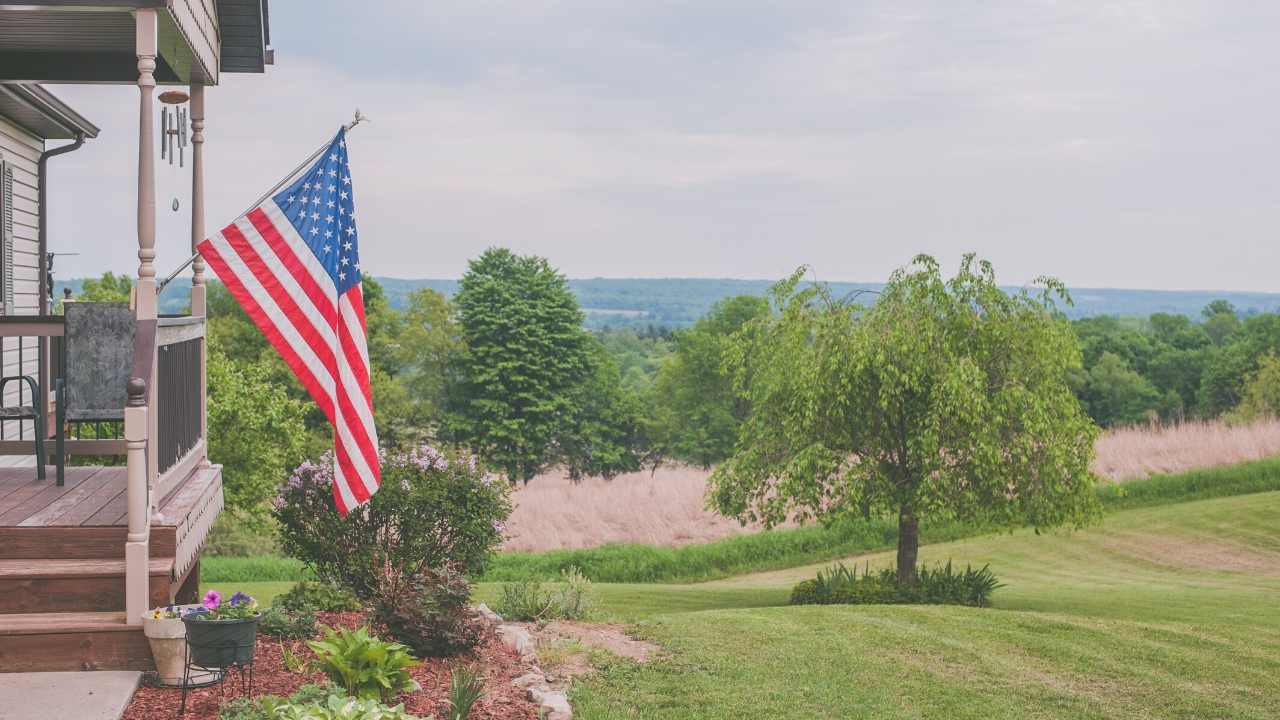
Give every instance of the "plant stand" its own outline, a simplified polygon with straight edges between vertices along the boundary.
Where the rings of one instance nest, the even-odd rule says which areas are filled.
[[[225,698],[225,683],[228,675],[234,670],[238,677],[241,694],[252,699],[254,687],[254,653],[256,646],[256,630],[258,617],[241,620],[193,621],[183,618],[187,628],[184,657],[184,667],[179,718],[185,713],[188,689],[218,683],[220,700]],[[193,680],[202,676],[210,679],[204,682]]]

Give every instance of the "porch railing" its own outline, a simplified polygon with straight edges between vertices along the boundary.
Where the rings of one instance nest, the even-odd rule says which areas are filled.
[[[158,325],[158,353],[156,399],[157,419],[157,455],[158,473],[163,475],[201,446],[203,400],[202,396],[203,358],[202,345],[204,330],[203,318],[197,317],[160,318]]]

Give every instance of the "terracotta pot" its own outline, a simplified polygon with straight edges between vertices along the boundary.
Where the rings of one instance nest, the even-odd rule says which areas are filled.
[[[181,619],[155,618],[149,612],[143,615],[143,631],[148,640],[159,677],[160,685],[180,687],[183,679],[186,629]],[[196,606],[178,606],[183,609]]]

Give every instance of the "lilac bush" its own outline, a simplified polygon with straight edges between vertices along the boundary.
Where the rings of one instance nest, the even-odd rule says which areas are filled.
[[[274,505],[284,551],[308,564],[320,579],[346,586],[363,599],[372,598],[387,567],[411,577],[444,567],[472,575],[479,573],[502,541],[504,523],[511,511],[508,484],[491,477],[468,455],[425,445],[408,451],[381,454],[382,486],[367,505],[342,518],[337,511],[332,495],[333,465],[331,456],[322,457],[318,462],[304,462],[282,486]]]

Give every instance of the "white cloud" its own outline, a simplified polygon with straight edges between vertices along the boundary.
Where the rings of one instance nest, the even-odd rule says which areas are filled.
[[[1271,37],[1277,10],[1194,2],[1132,2],[1093,6],[1054,3],[920,4],[769,3],[716,1],[698,4],[554,2],[384,3],[333,26],[350,8],[326,3],[273,8],[273,36],[281,64],[265,76],[235,76],[209,91],[209,227],[227,221],[330,134],[357,104],[374,119],[351,138],[365,267],[378,275],[455,277],[482,248],[498,243],[545,255],[570,275],[780,276],[804,262],[828,279],[877,280],[921,250],[953,260],[968,249],[985,253],[1011,283],[1049,272],[1082,286],[1203,287],[1274,290],[1280,247],[1272,238],[1280,217],[1273,171],[1280,154],[1271,134],[1279,119]],[[137,91],[126,86],[54,88],[105,130],[82,151],[54,161],[52,243],[85,253],[60,265],[63,275],[134,269],[133,182]],[[184,217],[166,210],[172,194],[186,203],[186,179],[162,166],[160,271],[179,261],[188,242]],[[334,60],[328,52],[343,31],[358,39],[358,51]]]

